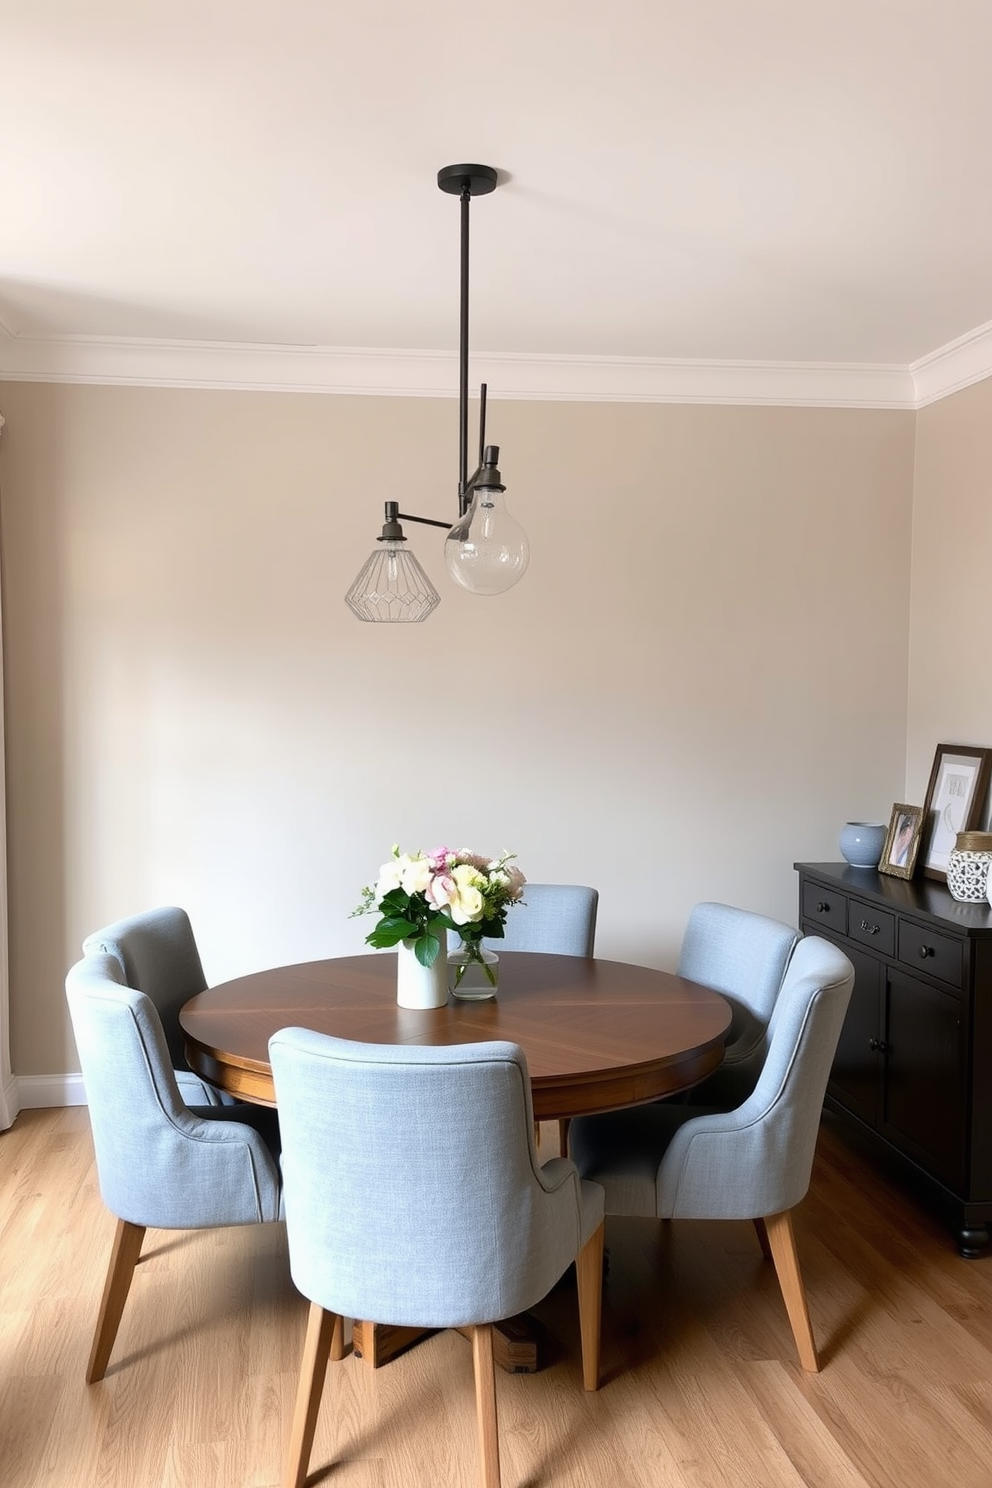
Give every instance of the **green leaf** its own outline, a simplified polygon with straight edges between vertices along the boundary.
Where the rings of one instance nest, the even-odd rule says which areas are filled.
[[[403,940],[419,935],[419,927],[403,917],[388,917],[380,921],[375,928],[366,938],[366,943],[375,948],[391,948]]]
[[[426,968],[431,967],[437,959],[440,951],[440,944],[437,938],[425,933],[415,941],[414,950],[418,962]]]

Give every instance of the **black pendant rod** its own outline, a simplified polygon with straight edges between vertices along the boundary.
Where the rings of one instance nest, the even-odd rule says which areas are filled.
[[[438,172],[438,187],[450,195],[459,195],[461,210],[460,263],[459,410],[459,517],[463,516],[468,509],[472,483],[468,470],[469,285],[469,217],[471,196],[488,194],[496,188],[499,175],[494,167],[476,164],[447,166]],[[480,469],[483,463],[481,452],[484,446],[485,388],[482,393],[480,436]]]
[[[459,516],[463,516],[468,508],[468,382],[469,332],[469,231],[471,190],[470,183],[466,181],[460,193],[461,216],[460,272],[459,387]]]

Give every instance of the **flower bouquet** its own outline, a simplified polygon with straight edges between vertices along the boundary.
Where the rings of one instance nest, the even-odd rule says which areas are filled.
[[[376,885],[364,887],[356,915],[378,911],[381,917],[365,941],[374,948],[390,948],[402,943],[411,948],[421,966],[431,967],[446,946],[447,930],[456,930],[461,937],[464,960],[457,970],[454,991],[470,965],[484,966],[491,986],[496,986],[496,974],[481,945],[481,940],[503,938],[508,907],[521,899],[526,879],[513,862],[514,854],[506,852],[494,860],[471,852],[440,847],[429,853],[402,854],[394,844],[391,859],[382,866]]]

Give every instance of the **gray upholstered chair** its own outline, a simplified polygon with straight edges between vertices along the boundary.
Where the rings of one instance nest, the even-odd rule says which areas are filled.
[[[773,1258],[803,1368],[815,1372],[819,1367],[795,1245],[791,1212],[807,1192],[826,1084],[853,985],[854,970],[842,952],[823,938],[812,936],[798,942],[769,1023],[767,1054],[755,1090],[741,1106],[728,1112],[705,1112],[696,1107],[659,1104],[574,1120],[571,1129],[571,1151],[581,1174],[606,1188],[606,1213],[661,1218],[753,1220],[764,1252]]]
[[[485,942],[495,951],[531,951],[588,957],[593,955],[599,894],[596,889],[581,885],[528,883],[524,890],[524,902],[511,907],[507,916],[504,938]]]
[[[275,1033],[269,1046],[283,1137],[283,1166],[291,1271],[295,1284],[312,1303],[283,1485],[300,1488],[306,1478],[328,1357],[341,1357],[342,1317],[419,1328],[472,1327],[480,1447],[484,1488],[498,1488],[499,1466],[491,1324],[527,1309],[541,1299],[576,1259],[585,1389],[597,1389],[603,1244],[603,1190],[580,1181],[572,1162],[557,1157],[540,1166],[533,1143],[530,1081],[523,1052],[513,1044],[496,1041],[450,1047],[380,1046],[340,1040],[296,1027]]]
[[[87,1384],[104,1378],[146,1227],[187,1230],[275,1221],[281,1217],[281,1178],[278,1163],[278,1125],[273,1110],[239,1105],[187,1107],[181,1099],[158,1014],[145,993],[126,987],[117,957],[93,951],[67,972],[66,991],[87,1097],[102,1199],[118,1222],[86,1375]]]
[[[705,902],[696,905],[689,916],[681,947],[678,974],[720,992],[732,1006],[733,1016],[722,1065],[687,1097],[694,1104],[728,1108],[740,1104],[754,1088],[764,1060],[767,1028],[799,935],[793,927],[752,912],[719,903]]]
[[[586,957],[593,957],[599,896],[598,890],[584,885],[528,883],[524,890],[524,902],[513,906],[508,912],[503,939],[485,941],[498,955],[501,951],[523,951]],[[561,1155],[567,1154],[568,1120],[559,1121],[559,1148]]]
[[[233,1098],[215,1088],[190,1071],[185,1059],[183,1034],[177,1017],[184,1003],[207,987],[189,917],[181,907],[163,907],[117,921],[88,936],[82,944],[84,954],[109,953],[117,959],[127,986],[144,992],[156,1006],[182,1098],[189,1104],[233,1104]]]

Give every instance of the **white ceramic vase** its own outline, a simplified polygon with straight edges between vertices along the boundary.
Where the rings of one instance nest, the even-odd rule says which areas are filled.
[[[417,959],[412,942],[401,942],[397,947],[397,1002],[399,1006],[410,1009],[432,1009],[442,1007],[448,999],[447,974],[447,958],[443,946],[432,967],[425,967]]]

